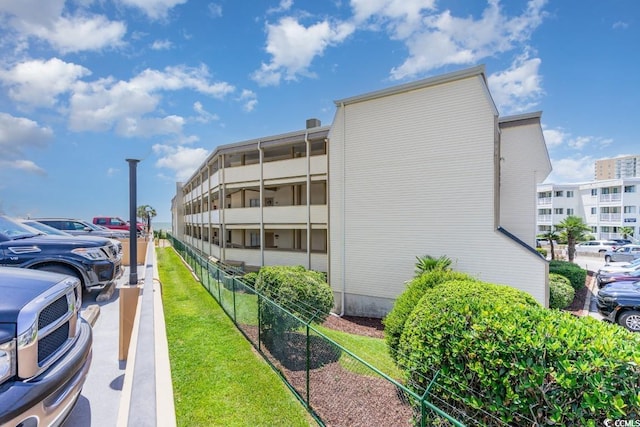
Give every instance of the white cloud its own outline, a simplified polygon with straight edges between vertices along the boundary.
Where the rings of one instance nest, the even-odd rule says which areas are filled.
[[[109,177],[117,175],[120,171],[120,169],[119,168],[115,168],[111,167],[107,169],[107,176],[109,176]]]
[[[214,3],[209,3],[208,7],[209,15],[214,18],[217,18],[222,17],[223,13],[222,5]]]
[[[78,79],[91,74],[89,70],[79,65],[65,62],[57,58],[53,58],[46,61],[40,60],[34,60],[22,62],[7,70],[0,70],[0,79],[9,89],[9,96],[16,101],[29,105],[51,107],[56,105],[58,96],[71,90]]]
[[[537,105],[538,101],[544,94],[541,83],[542,79],[539,73],[539,68],[542,61],[538,58],[529,59],[525,53],[508,69],[501,72],[492,74],[488,78],[488,82],[492,96],[498,107],[501,114],[507,114],[523,112],[530,110]]]
[[[122,38],[126,32],[126,25],[122,22],[108,20],[105,16],[90,14],[80,8],[73,13],[64,10],[65,0],[59,0],[41,1],[37,0],[0,1],[0,13],[8,17],[8,23],[17,34],[16,44],[20,46],[29,38],[37,38],[45,41],[62,53],[68,53],[89,50],[99,50],[107,47],[112,48],[123,44]]]
[[[138,8],[151,19],[161,19],[166,18],[169,10],[178,5],[186,3],[188,0],[120,0],[121,3],[128,6]]]
[[[253,73],[252,78],[262,86],[275,85],[279,84],[281,79],[294,80],[300,75],[314,76],[308,69],[315,57],[322,55],[327,47],[341,42],[353,32],[354,28],[351,24],[343,23],[331,23],[327,20],[319,22],[307,27],[301,24],[293,17],[285,17],[276,24],[267,24],[267,43],[266,50],[272,57],[271,62],[267,64],[262,63],[261,68]]]
[[[547,147],[550,148],[556,147],[561,145],[571,136],[565,132],[561,129],[544,129],[543,132]]]
[[[403,31],[399,31],[396,25],[390,25],[396,38],[404,40],[409,52],[409,57],[399,66],[391,69],[391,78],[402,79],[452,64],[459,65],[476,63],[484,58],[513,49],[515,45],[527,42],[533,30],[541,24],[544,14],[542,10],[545,0],[531,0],[523,14],[515,17],[506,17],[501,11],[498,0],[490,0],[480,19],[469,17],[461,18],[453,16],[449,10],[436,14],[426,15],[419,21],[414,20],[415,26],[403,26]]]
[[[28,160],[16,160],[14,161],[10,161],[2,163],[4,167],[12,168],[26,172],[44,176],[46,175],[46,171],[32,161]]]
[[[551,159],[552,167],[552,172],[545,181],[547,183],[574,183],[590,181],[594,180],[594,167],[595,159],[590,156],[584,156],[580,157],[572,157],[556,159]]]
[[[612,28],[618,30],[616,29],[620,29],[624,30],[628,29],[629,25],[627,22],[619,21],[618,21],[613,24]]]
[[[158,109],[162,92],[190,89],[217,98],[221,98],[234,91],[234,87],[225,82],[210,83],[207,67],[194,68],[182,67],[167,67],[164,71],[146,69],[129,81],[116,81],[112,78],[102,79],[90,83],[78,82],[70,100],[70,129],[77,131],[106,131],[115,127],[120,134],[126,136],[146,136],[179,133],[184,123],[183,119],[177,116],[157,117],[146,117]]]
[[[189,178],[209,154],[208,151],[202,148],[195,148],[177,147],[166,145],[156,144],[153,148],[154,152],[160,156],[160,159],[156,162],[156,166],[160,168],[167,168],[174,171],[177,181],[184,181]]]
[[[612,138],[608,138],[589,136],[574,136],[570,133],[562,129],[559,128],[555,129],[544,129],[543,132],[548,149],[563,148],[569,148],[577,151],[581,151],[586,147],[604,148],[612,144],[613,142]]]
[[[371,29],[387,26],[395,38],[404,39],[421,26],[422,14],[424,10],[435,10],[435,0],[351,0],[351,6],[354,12],[354,21],[360,25],[364,24],[369,25]]]
[[[195,102],[193,106],[194,111],[197,113],[195,120],[201,123],[208,123],[212,121],[216,121],[220,118],[215,114],[210,113],[204,109],[203,105],[199,102]]]
[[[173,47],[173,43],[171,41],[167,40],[155,40],[150,47],[151,47],[152,50],[168,50],[172,48]]]
[[[293,4],[293,0],[281,0],[278,6],[274,8],[271,8],[267,10],[267,14],[270,14],[282,12],[289,10],[291,8]]]
[[[0,113],[0,151],[3,159],[16,158],[22,155],[23,149],[28,148],[43,148],[53,136],[53,132],[50,128],[40,126],[35,121],[25,118],[17,117],[4,113]]]
[[[243,110],[247,112],[252,112],[258,103],[257,96],[254,92],[250,90],[244,89],[238,99],[239,101],[244,102],[243,106]]]

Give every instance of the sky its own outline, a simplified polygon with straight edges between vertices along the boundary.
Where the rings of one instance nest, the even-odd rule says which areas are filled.
[[[553,170],[546,182],[569,183],[593,180],[595,159],[640,154],[640,0],[547,0],[445,0],[261,0],[0,0],[0,213],[19,217],[58,216],[89,219],[101,215],[129,217],[129,159],[137,159],[137,205],[148,205],[156,209],[155,221],[168,222],[177,181],[185,181],[217,146],[304,129],[306,119],[317,118],[325,125],[331,125],[337,100],[449,72],[484,64],[492,96],[501,116],[542,111],[542,123]]]

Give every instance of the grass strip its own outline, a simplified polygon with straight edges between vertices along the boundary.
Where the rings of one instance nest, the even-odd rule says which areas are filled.
[[[177,424],[183,426],[308,426],[317,424],[269,365],[262,359],[215,301],[182,263],[179,257],[172,248],[158,248],[157,253],[163,300],[175,401]]]

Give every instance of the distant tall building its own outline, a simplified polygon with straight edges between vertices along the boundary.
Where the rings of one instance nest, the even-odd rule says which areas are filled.
[[[600,160],[596,160],[595,165],[595,180],[618,179],[640,177],[640,155],[635,155],[633,156],[625,156]]]

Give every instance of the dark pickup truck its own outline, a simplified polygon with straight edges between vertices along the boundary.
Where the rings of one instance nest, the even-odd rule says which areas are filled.
[[[0,216],[0,266],[25,268],[49,271],[69,275],[78,278],[87,290],[99,289],[114,281],[122,275],[121,258],[118,248],[112,240],[99,238],[84,239],[80,236],[62,236],[46,235],[30,227],[25,226],[5,216]]]
[[[71,412],[80,394],[91,364],[92,354],[92,331],[90,325],[80,317],[82,288],[77,278],[53,273],[24,269],[0,267],[0,426],[59,426]]]

